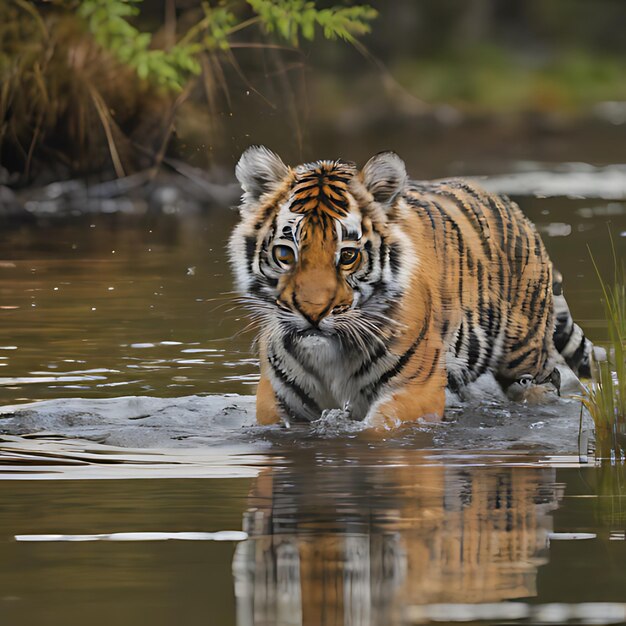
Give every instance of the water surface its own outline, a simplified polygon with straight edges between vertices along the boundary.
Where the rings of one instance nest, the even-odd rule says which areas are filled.
[[[558,404],[545,415],[530,407],[508,408],[489,403],[450,414],[460,423],[466,417],[471,427],[416,427],[379,438],[343,429],[289,432],[256,428],[239,419],[227,400],[223,413],[205,422],[199,400],[181,400],[182,396],[252,392],[258,373],[246,316],[233,299],[225,246],[237,216],[226,208],[195,215],[105,215],[41,220],[34,224],[3,224],[0,234],[0,405],[78,397],[46,422],[0,439],[0,613],[5,623],[19,626],[101,624],[282,626],[313,625],[389,626],[424,623],[626,623],[626,508],[622,470],[578,463],[577,417]],[[602,268],[612,266],[607,221],[621,256],[626,240],[626,203],[617,197],[604,198],[600,182],[593,198],[519,196],[520,205],[542,231],[550,256],[565,275],[565,289],[574,315],[595,341],[603,340],[602,305],[587,246],[588,242]],[[170,399],[168,413],[154,400],[123,414],[127,422],[98,420],[104,409],[97,399],[146,396]]]
[[[536,623],[541,615],[545,623],[620,623],[624,617],[626,592],[623,497],[617,484],[611,484],[602,468],[577,466],[575,459],[518,455],[466,454],[399,449],[388,445],[346,445],[345,441],[297,451],[287,449],[268,455],[258,467],[254,478],[69,481],[44,480],[0,481],[3,511],[0,518],[2,614],[10,624],[82,625],[87,615],[91,624],[208,624],[231,625],[360,624],[456,623],[477,614],[479,623]],[[244,541],[141,540],[141,532],[211,532],[237,529],[249,534]],[[94,540],[91,534],[137,532],[133,541]],[[16,542],[15,535],[37,536],[50,533],[64,534],[63,540]]]

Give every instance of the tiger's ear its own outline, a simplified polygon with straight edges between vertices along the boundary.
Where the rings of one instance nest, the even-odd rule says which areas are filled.
[[[394,152],[389,151],[379,153],[370,159],[362,169],[363,182],[376,201],[382,205],[390,205],[393,200],[403,189],[407,181],[407,175],[404,161]]]
[[[252,146],[243,153],[238,162],[235,170],[236,176],[244,192],[244,202],[256,201],[265,193],[273,191],[289,172],[288,168],[276,154],[263,146]]]

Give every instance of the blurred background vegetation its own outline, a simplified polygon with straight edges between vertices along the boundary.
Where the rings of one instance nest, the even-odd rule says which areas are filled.
[[[294,0],[240,0],[201,2],[193,0],[3,0],[0,11],[0,184],[23,186],[83,176],[101,180],[156,168],[164,162],[228,171],[241,151],[250,143],[266,143],[292,161],[340,154],[349,158],[366,158],[370,153],[390,147],[412,157],[416,175],[443,175],[443,162],[471,163],[477,153],[490,167],[507,159],[578,160],[609,163],[622,161],[626,103],[626,3],[610,0],[407,0],[357,2]]]

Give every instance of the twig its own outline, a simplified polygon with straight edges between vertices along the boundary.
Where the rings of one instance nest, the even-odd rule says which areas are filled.
[[[110,117],[105,104],[100,94],[94,89],[91,84],[88,87],[93,102],[99,117],[105,133],[111,157],[116,174],[120,178],[126,175],[114,140],[111,128]]]

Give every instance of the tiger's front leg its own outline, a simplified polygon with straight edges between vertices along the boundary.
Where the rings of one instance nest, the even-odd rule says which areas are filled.
[[[256,419],[258,424],[263,425],[269,425],[281,422],[281,415],[273,388],[269,379],[262,374],[258,385],[256,397]]]
[[[267,360],[267,353],[265,340],[261,337],[260,344],[260,378],[256,395],[256,420],[259,425],[269,425],[281,422],[281,411],[278,404],[277,398],[270,380],[268,371],[270,366]]]
[[[368,420],[374,428],[387,429],[395,428],[405,422],[416,421],[421,418],[430,421],[439,421],[443,418],[445,405],[445,391],[447,379],[441,348],[431,345],[422,352],[415,355],[407,367],[403,382],[398,387],[389,397],[373,407]]]

